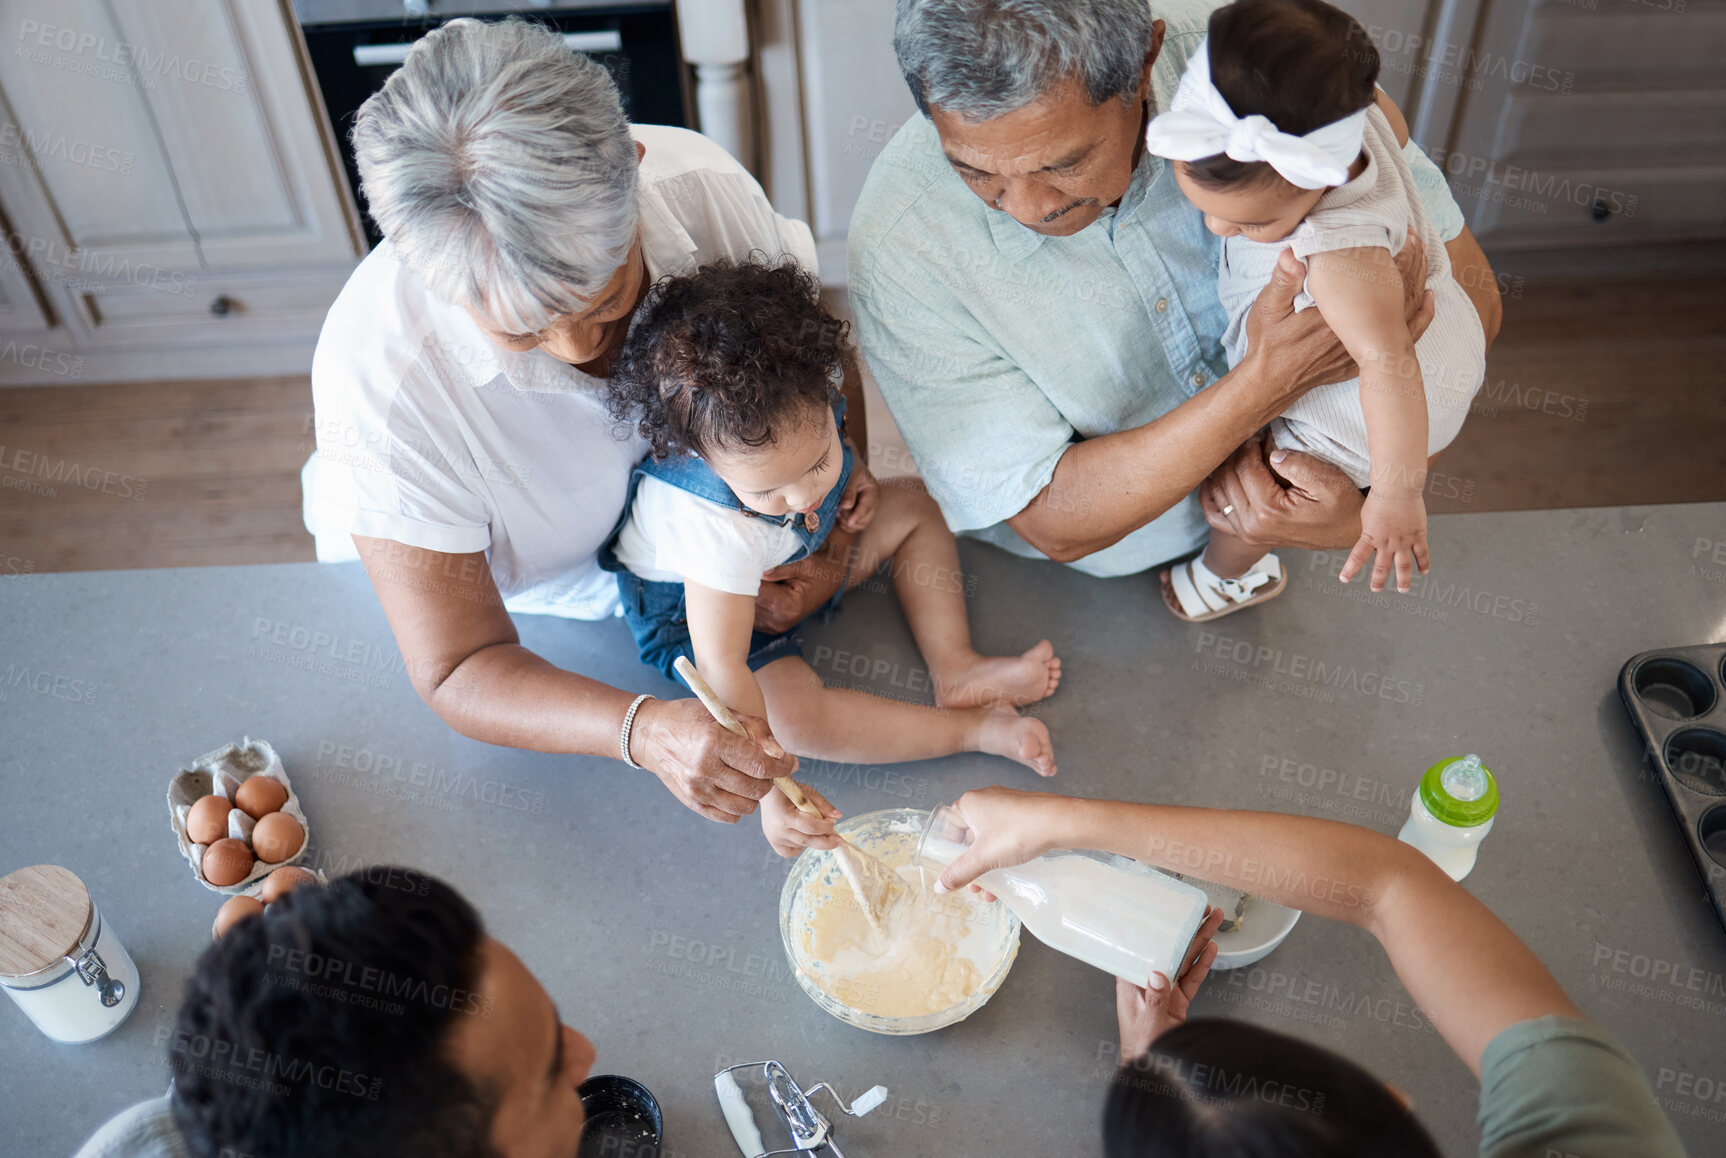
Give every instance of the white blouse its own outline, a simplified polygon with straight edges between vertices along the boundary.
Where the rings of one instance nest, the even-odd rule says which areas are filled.
[[[485,552],[508,610],[600,619],[617,610],[614,578],[599,568],[595,558],[621,516],[631,468],[645,453],[645,443],[610,419],[604,404],[604,383],[541,351],[510,353],[490,342],[464,309],[438,299],[398,260],[387,238],[357,268],[326,318],[313,362],[315,451],[303,474],[306,524],[317,539],[320,562],[353,560],[355,533],[445,553]],[[758,183],[723,149],[694,132],[662,126],[631,126],[646,151],[640,165],[640,229],[649,279],[721,258],[791,255],[812,272],[817,267],[813,237],[805,224],[775,214]]]

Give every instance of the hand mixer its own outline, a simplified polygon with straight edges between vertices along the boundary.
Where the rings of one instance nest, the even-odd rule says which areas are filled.
[[[804,1091],[780,1062],[770,1060],[735,1064],[715,1073],[714,1086],[728,1126],[744,1158],[782,1158],[813,1153],[834,1158],[844,1158],[832,1135],[832,1122],[811,1103],[811,1095],[824,1090],[845,1115],[859,1118],[879,1106],[888,1097],[887,1087],[877,1084],[847,1106],[833,1088],[824,1081]],[[758,1069],[766,1080],[769,1096],[793,1142],[792,1148],[766,1150],[755,1117],[732,1071]]]

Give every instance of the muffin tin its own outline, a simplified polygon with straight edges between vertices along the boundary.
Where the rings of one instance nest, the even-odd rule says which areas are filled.
[[[1726,643],[1642,652],[1626,662],[1619,676],[1619,691],[1629,713],[1645,741],[1651,765],[1657,770],[1721,924],[1726,929]]]

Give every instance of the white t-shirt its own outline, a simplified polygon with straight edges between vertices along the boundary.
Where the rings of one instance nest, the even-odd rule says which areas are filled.
[[[510,610],[599,619],[617,612],[615,581],[595,560],[622,512],[631,468],[646,452],[643,441],[619,430],[604,405],[604,383],[539,350],[511,354],[492,343],[462,308],[437,299],[396,257],[387,238],[359,265],[328,314],[314,358],[313,381],[317,451],[304,472],[306,521],[323,562],[356,558],[349,535],[360,534],[445,553],[486,552],[497,587]],[[640,231],[648,277],[681,272],[715,259],[791,255],[812,272],[817,267],[813,238],[806,224],[776,215],[756,180],[719,146],[687,129],[637,125],[630,130],[646,151],[640,166]]]
[[[788,560],[801,547],[797,533],[790,525],[748,515],[709,501],[649,475],[643,478],[615,549],[620,564],[643,579],[665,582],[693,582],[716,590],[753,597],[758,594],[761,578],[767,571]]]

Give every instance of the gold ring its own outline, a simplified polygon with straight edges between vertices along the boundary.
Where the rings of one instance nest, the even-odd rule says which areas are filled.
[[[1234,507],[1231,503],[1222,508],[1221,515],[1227,516],[1233,512]]]

